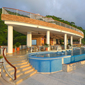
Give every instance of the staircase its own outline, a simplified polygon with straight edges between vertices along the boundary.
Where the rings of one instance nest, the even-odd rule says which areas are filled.
[[[37,70],[36,70],[31,66],[26,57],[27,56],[8,56],[6,57],[9,62],[17,68],[16,76],[16,80],[14,80],[10,77],[9,76],[6,72],[4,68],[3,67],[2,73],[2,77],[6,80],[15,85],[15,84],[19,84],[20,83],[26,79],[37,73]],[[9,64],[5,63],[6,68],[7,70],[10,74],[12,77],[14,74],[14,68],[12,68]]]

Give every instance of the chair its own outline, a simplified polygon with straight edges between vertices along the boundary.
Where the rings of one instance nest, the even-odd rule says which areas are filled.
[[[58,52],[60,50],[62,50],[62,48],[59,44],[57,47]]]

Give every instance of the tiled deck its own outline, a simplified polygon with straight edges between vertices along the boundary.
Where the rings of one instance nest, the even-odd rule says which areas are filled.
[[[81,68],[71,72],[66,73],[68,72],[60,72],[52,74],[36,74],[33,76],[27,79],[18,85],[85,85],[85,66]],[[10,84],[5,81],[0,77],[0,85],[13,85],[11,84]]]
[[[66,73],[68,72],[60,72],[52,74],[36,74],[33,76],[29,78],[23,82],[18,85],[85,85],[85,66],[81,68],[71,72]]]
[[[60,72],[52,74],[36,74],[33,76],[29,78],[23,82],[18,85],[85,85],[85,66],[81,68],[71,72],[66,73],[68,72]]]
[[[20,51],[15,52],[12,54],[7,54],[7,56],[13,56],[11,57],[15,56],[26,55],[28,52],[26,50],[22,50]]]
[[[85,85],[85,66],[83,66],[83,67],[71,72],[60,72],[52,74],[36,74],[29,78],[20,83],[19,85]],[[0,85],[13,85],[9,83],[4,80],[0,77]],[[24,54],[22,55],[26,54],[24,52],[22,53],[22,52],[18,54],[20,55]],[[14,55],[16,55],[15,53]]]

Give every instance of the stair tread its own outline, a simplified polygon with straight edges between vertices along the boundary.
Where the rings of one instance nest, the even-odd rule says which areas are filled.
[[[26,69],[29,69],[33,67],[30,65],[22,68],[17,68],[17,72],[18,70],[23,71]],[[13,69],[12,67],[8,69],[9,72],[13,72],[14,71],[14,67]]]
[[[24,64],[14,64],[15,67],[24,66],[28,65],[29,67],[30,63],[26,63]],[[10,65],[6,65],[6,67],[12,67]]]
[[[19,70],[16,74],[16,75],[20,75],[22,72],[23,75],[27,73],[25,72],[29,72],[30,74],[30,71],[34,71],[36,69],[32,68],[24,71],[19,72]],[[14,75],[12,71],[10,74],[13,75]]]
[[[12,56],[14,57],[10,56],[8,57],[7,55],[7,58],[11,64],[15,66],[17,69],[16,75],[17,79],[15,80],[13,80],[13,82],[17,84],[21,82],[29,77],[30,77],[36,73],[37,73],[37,70],[34,69],[25,56],[26,55],[22,56],[14,56],[16,57]],[[12,67],[8,64],[6,64],[6,65],[8,71],[11,75],[12,77],[14,75],[14,68]],[[4,76],[8,77],[10,76],[6,75]],[[10,80],[11,82],[12,80],[12,79],[11,77]]]
[[[33,71],[27,74],[22,75],[17,79],[13,82],[16,82],[20,80],[24,80],[23,79],[28,76],[29,78],[32,73],[37,73],[36,69],[35,71]]]
[[[28,61],[24,61],[26,62],[10,62],[14,65],[15,64],[19,64],[26,63],[27,62],[28,64]]]

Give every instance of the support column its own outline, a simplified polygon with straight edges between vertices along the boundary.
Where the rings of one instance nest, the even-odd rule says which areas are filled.
[[[70,41],[71,46],[73,46],[73,36],[71,36]]]
[[[47,39],[46,43],[50,45],[50,32],[51,31],[47,31]],[[48,48],[48,52],[50,50],[50,46]]]
[[[81,37],[80,40],[79,44],[81,44]]]
[[[31,47],[32,45],[32,36],[31,32],[27,32],[27,47]]]
[[[13,53],[13,26],[8,26],[8,53]]]
[[[67,47],[67,34],[64,34],[64,48],[66,51]]]

